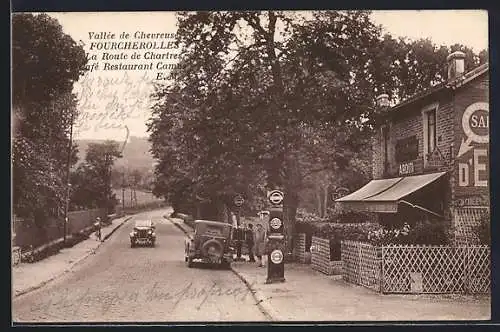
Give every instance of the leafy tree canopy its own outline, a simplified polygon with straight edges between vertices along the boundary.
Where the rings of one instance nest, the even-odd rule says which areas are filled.
[[[84,50],[73,41],[70,36],[63,33],[59,23],[45,14],[14,14],[12,18],[12,107],[13,129],[12,133],[13,147],[13,175],[14,211],[17,215],[29,217],[36,215],[42,218],[49,214],[55,215],[61,212],[64,203],[69,146],[69,134],[72,122],[76,115],[76,99],[72,92],[73,84],[83,72],[86,62]],[[76,149],[72,148],[73,153],[69,160],[72,164],[76,162]]]
[[[304,185],[304,178],[325,170],[363,172],[371,129],[377,118],[374,98],[382,92],[389,92],[394,100],[402,99],[443,79],[446,57],[454,49],[470,50],[457,44],[452,49],[440,48],[425,40],[413,42],[382,35],[382,28],[372,23],[368,11],[314,11],[312,17],[300,16],[296,13],[275,11],[241,12],[198,12],[180,13],[178,20],[178,41],[182,50],[180,65],[175,74],[175,83],[157,89],[153,115],[148,125],[153,154],[159,161],[155,171],[157,178],[155,193],[163,195],[195,196],[198,191],[220,194],[246,189],[250,193],[261,195],[265,188],[284,188],[287,224],[292,226],[299,199],[298,193]],[[469,54],[467,62],[478,65],[481,57]]]
[[[120,150],[119,144],[113,141],[107,141],[103,143],[89,143],[85,160],[71,175],[72,191],[71,203],[73,207],[88,208],[106,208],[111,211],[116,204],[116,197],[112,191],[111,182],[111,171],[115,160],[122,156]]]

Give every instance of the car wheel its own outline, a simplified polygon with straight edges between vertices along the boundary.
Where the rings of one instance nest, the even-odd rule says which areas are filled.
[[[221,268],[225,270],[229,270],[230,268],[230,264],[231,266],[230,262],[229,262],[226,260],[222,260],[221,264]]]
[[[201,249],[203,256],[207,257],[211,255],[208,253],[211,251],[215,251],[215,255],[220,256],[218,257],[222,256],[223,251],[223,247],[221,243],[218,241],[214,239],[210,240],[209,240],[202,245]]]

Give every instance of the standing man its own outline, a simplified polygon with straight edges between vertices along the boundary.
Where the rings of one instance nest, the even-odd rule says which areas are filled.
[[[98,239],[98,240],[102,242],[101,228],[102,226],[100,217],[97,217],[96,220],[95,224],[94,224],[96,227],[97,228],[96,235]]]
[[[237,240],[236,245],[236,255],[237,257],[236,259],[237,261],[241,261],[245,260],[241,257],[242,253],[242,250],[244,231],[242,227],[240,226],[238,226],[236,230],[236,236]]]
[[[266,232],[262,225],[259,223],[254,233],[254,244],[255,256],[257,257],[258,263],[258,267],[263,267],[264,265],[263,266],[262,256],[264,255],[265,251]]]
[[[248,226],[246,230],[246,243],[248,248],[249,262],[255,262],[254,251],[254,243],[253,226],[252,224],[248,224]]]
[[[232,215],[233,223],[233,237],[236,249],[236,261],[240,261],[242,260],[241,255],[242,251],[242,247],[243,233],[241,228],[238,224],[236,215],[232,212],[231,215]]]

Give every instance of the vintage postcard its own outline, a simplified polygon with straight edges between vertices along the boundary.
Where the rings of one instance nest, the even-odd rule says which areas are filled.
[[[12,323],[68,323],[297,322],[490,320],[491,316],[490,221],[488,12],[483,10],[265,11],[158,12],[16,12],[11,15],[12,86],[11,131],[12,157]]]

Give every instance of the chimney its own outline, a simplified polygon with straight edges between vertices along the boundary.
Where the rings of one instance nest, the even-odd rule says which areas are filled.
[[[382,94],[376,97],[376,102],[377,108],[381,109],[385,109],[389,107],[390,105],[389,99],[389,95],[387,94]]]
[[[464,53],[460,51],[457,51],[452,53],[447,57],[448,69],[448,81],[450,81],[464,74],[465,68],[465,53]]]

